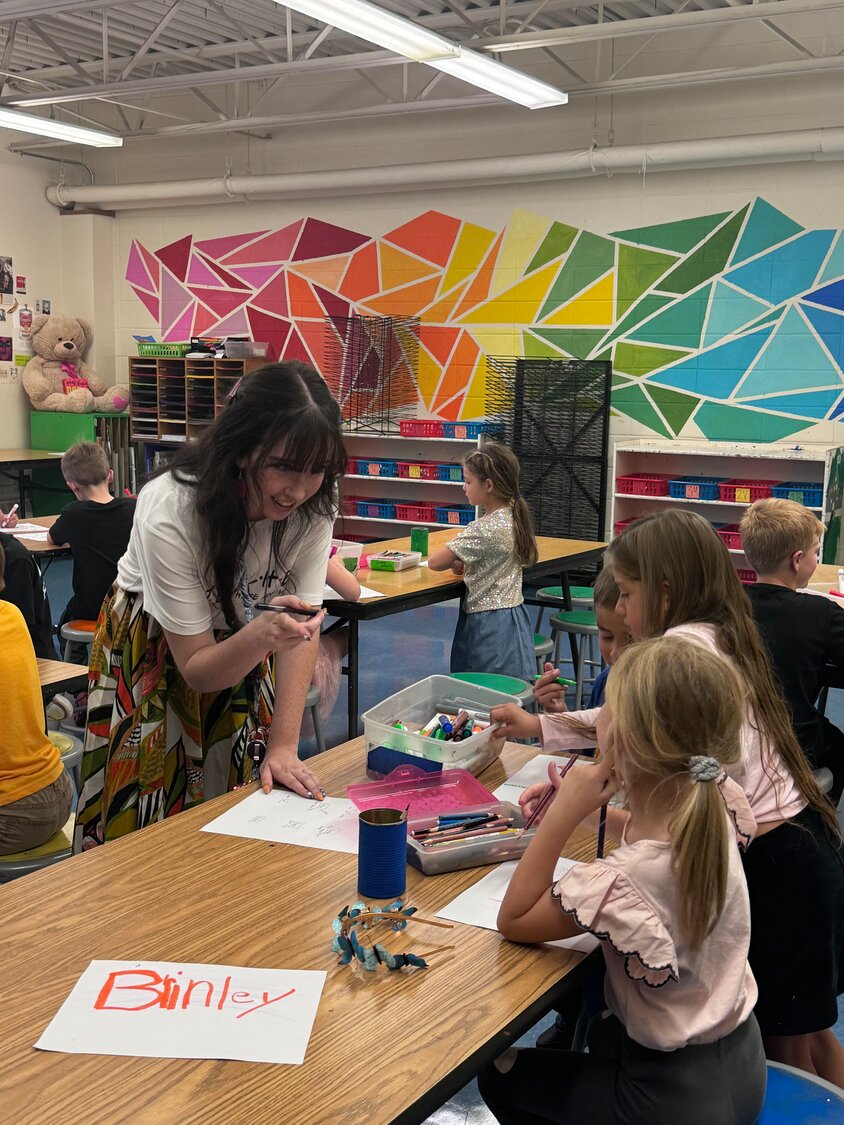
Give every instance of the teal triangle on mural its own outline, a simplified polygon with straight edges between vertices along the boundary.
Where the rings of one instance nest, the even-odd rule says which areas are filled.
[[[669,438],[673,436],[639,384],[633,383],[615,390],[612,394],[612,406],[621,413],[632,418],[656,433]]]
[[[594,347],[603,337],[605,333],[603,329],[586,329],[546,328],[537,326],[531,329],[537,336],[546,340],[565,353],[575,358],[586,359]]]
[[[642,321],[671,302],[672,298],[662,295],[648,294],[639,300],[621,321],[611,330],[606,338],[606,343],[610,344],[619,337],[626,335],[629,331]]]
[[[844,316],[828,310],[815,308],[809,305],[801,303],[801,309],[830,353],[840,369],[844,371]]]
[[[711,402],[703,402],[695,414],[694,421],[706,438],[713,441],[774,442],[813,425],[813,421],[774,415],[763,411]]]
[[[697,249],[677,265],[666,278],[661,280],[659,287],[662,292],[687,293],[705,281],[721,272],[729,258],[747,211],[747,206],[738,212],[718,229]]]
[[[839,372],[819,343],[817,338],[796,307],[791,307],[776,329],[768,346],[740,388],[739,395],[742,400],[784,392],[828,387],[840,382]]]
[[[680,433],[701,400],[695,396],[680,393],[668,388],[658,386],[646,381],[646,385],[650,396],[676,436]]]
[[[822,284],[844,276],[844,232],[839,231],[835,245],[829,256],[822,272],[818,279],[818,284]]]
[[[622,316],[638,297],[643,293],[676,261],[676,257],[644,248],[631,246],[621,243],[618,249],[618,266],[616,288],[616,317]]]
[[[800,415],[819,421],[823,420],[841,396],[843,388],[839,387],[826,390],[818,390],[801,394],[773,396],[742,402],[749,406],[758,406],[768,410]]]
[[[741,330],[742,334],[757,328],[778,323],[784,314],[790,306],[790,304],[783,304],[764,315],[757,320],[747,324]]]
[[[808,232],[748,263],[730,271],[725,276],[726,280],[773,305],[802,294],[811,288],[823,263],[836,232],[832,230],[815,230]]]
[[[759,196],[754,203],[731,264],[735,265],[798,234],[805,229]]]
[[[756,319],[763,310],[770,312],[764,302],[738,291],[719,279],[716,283],[706,323],[703,344],[708,346],[750,324]]]
[[[662,370],[650,377],[648,381],[714,398],[726,399],[730,397],[770,335],[772,329],[762,329],[753,334],[740,337],[709,349]]]
[[[567,252],[578,232],[578,228],[554,221],[527,268],[526,273],[530,273]]]
[[[720,224],[731,212],[725,212],[714,215],[704,216],[645,227],[610,232],[612,236],[630,242],[658,249],[686,253]]]
[[[700,347],[702,330],[707,310],[709,297],[712,287],[711,283],[673,303],[648,321],[625,335],[631,340],[645,341],[669,347],[696,348]]]
[[[601,277],[613,266],[615,258],[615,244],[612,240],[598,236],[584,230],[580,234],[553,283],[539,314],[536,320],[542,320],[577,294]]]

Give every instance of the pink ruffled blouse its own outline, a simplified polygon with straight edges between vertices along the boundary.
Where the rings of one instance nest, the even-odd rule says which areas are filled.
[[[670,842],[643,840],[628,845],[625,841],[605,859],[571,867],[551,890],[565,912],[573,914],[579,926],[602,940],[607,972],[605,987],[606,1003],[636,1042],[651,1049],[670,1051],[689,1045],[710,1043],[731,1033],[750,1016],[757,999],[757,986],[747,961],[750,933],[748,894],[738,847],[730,850],[725,906],[712,931],[696,952],[686,946],[679,923],[677,879],[672,867]],[[745,846],[755,834],[755,822],[743,791],[726,776],[719,782],[700,782],[719,785],[739,844]]]
[[[807,803],[775,750],[770,747],[757,728],[752,713],[747,710],[741,730],[741,757],[739,762],[727,768],[728,774],[743,788],[757,824],[793,818],[806,807]],[[543,747],[546,751],[575,750],[594,746],[596,742],[575,729],[560,715],[542,714],[540,718]],[[729,661],[717,645],[715,626],[705,623],[689,623],[666,630],[665,636],[680,636],[706,647]],[[584,727],[594,727],[600,707],[571,713],[569,717]],[[764,745],[767,768],[763,765],[762,755]]]

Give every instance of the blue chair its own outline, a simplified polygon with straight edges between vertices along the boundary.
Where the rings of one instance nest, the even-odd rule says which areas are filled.
[[[844,1120],[844,1093],[836,1086],[818,1077],[785,1065],[768,1061],[767,1067],[767,1087],[764,1107],[756,1125],[840,1125]]]

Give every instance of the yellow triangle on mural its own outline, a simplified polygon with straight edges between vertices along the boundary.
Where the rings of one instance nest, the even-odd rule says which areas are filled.
[[[521,329],[513,327],[495,328],[472,329],[471,334],[484,353],[489,356],[517,357],[522,355]]]
[[[465,221],[463,226],[442,284],[442,292],[447,292],[457,284],[467,279],[480,265],[495,236],[495,232]]]
[[[426,407],[429,408],[437,389],[442,373],[441,367],[429,354],[424,348],[420,348],[418,354],[418,366],[417,383],[420,395]]]
[[[393,247],[389,243],[379,242],[379,252],[381,268],[382,293],[411,283],[439,272],[439,267],[420,260]]]
[[[507,227],[500,253],[498,257],[492,283],[491,292],[496,292],[512,284],[514,278],[522,276],[533,257],[539,244],[551,225],[550,218],[517,208]]]
[[[449,322],[453,311],[457,303],[461,298],[466,289],[466,283],[457,287],[435,304],[421,313],[420,317],[424,322],[434,324],[445,324]]]
[[[487,357],[482,355],[468,386],[461,408],[459,418],[464,419],[472,419],[483,418],[487,412],[486,389],[489,364]],[[513,355],[520,354],[514,351]]]
[[[559,262],[554,262],[526,278],[497,296],[478,306],[459,320],[463,324],[530,324],[535,321],[538,311],[546,297],[549,288],[559,269]]]
[[[610,326],[614,319],[614,273],[611,272],[556,311],[542,323],[546,325],[569,325]]]

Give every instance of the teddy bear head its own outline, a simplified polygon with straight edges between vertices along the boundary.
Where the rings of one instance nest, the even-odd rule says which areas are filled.
[[[49,315],[40,314],[34,317],[31,328],[31,342],[35,353],[43,359],[48,361],[78,363],[92,339],[92,327],[88,321],[59,314]]]

